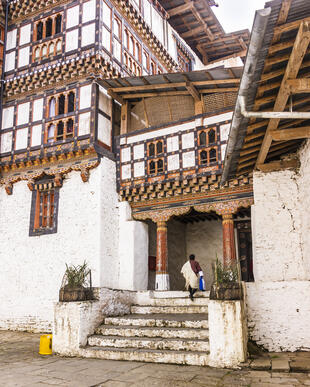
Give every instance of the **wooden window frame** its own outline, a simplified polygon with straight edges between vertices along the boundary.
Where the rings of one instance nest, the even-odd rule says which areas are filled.
[[[59,12],[52,15],[48,16],[45,18],[39,19],[39,20],[35,22],[35,24],[34,31],[35,29],[34,40],[35,42],[46,39],[51,38],[52,38],[56,35],[58,35],[63,32],[63,12]],[[49,19],[53,20],[52,21],[52,31],[50,36],[46,36],[46,24]],[[61,17],[61,21],[60,25],[61,27],[61,31],[56,33],[56,20],[59,16]],[[38,39],[38,27],[39,23],[43,23],[42,39]]]
[[[46,179],[34,184],[34,188],[32,192],[31,206],[30,221],[29,232],[29,236],[38,236],[42,235],[55,233],[57,232],[58,220],[59,194],[59,187],[56,186],[54,179]]]
[[[165,161],[164,157],[158,157],[148,160],[148,164],[147,169],[148,171],[148,175],[156,175],[160,174],[165,173]],[[155,172],[151,172],[150,167],[151,163],[154,163],[155,165]],[[161,161],[162,161],[162,170],[160,171],[158,171],[158,162]]]
[[[44,137],[44,144],[49,145],[51,145],[60,141],[63,141],[74,138],[75,121],[75,116],[70,116],[65,118],[64,118],[47,122],[45,126]],[[57,127],[60,122],[64,123],[63,124],[63,131],[62,138],[58,138],[61,136],[57,134]],[[54,124],[55,128],[53,137],[49,137],[48,135],[49,127]],[[73,128],[72,133],[70,131],[69,135],[67,131],[68,127],[68,123],[71,119],[73,122]],[[52,139],[54,140],[52,141],[48,141]]]

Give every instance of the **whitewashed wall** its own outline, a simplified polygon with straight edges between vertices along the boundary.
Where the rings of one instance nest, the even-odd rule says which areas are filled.
[[[254,273],[255,283],[247,283],[248,322],[252,339],[272,351],[294,351],[300,349],[310,350],[310,305],[309,296],[310,284],[309,221],[309,194],[310,164],[309,160],[310,142],[300,152],[301,167],[299,173],[289,170],[263,174],[259,172],[254,173],[254,200],[255,204],[252,209],[252,219],[254,234]]]
[[[58,293],[65,268],[65,263],[72,264],[80,264],[86,259],[92,270],[94,286],[115,286],[118,280],[117,244],[118,226],[117,197],[115,186],[115,163],[107,159],[102,159],[100,164],[96,169],[91,170],[89,182],[83,184],[79,172],[72,172],[67,175],[60,193],[58,219],[58,232],[54,234],[33,237],[29,237],[29,222],[31,202],[31,194],[25,182],[14,183],[13,195],[8,196],[2,186],[0,190],[0,206],[1,210],[0,233],[0,259],[2,266],[0,277],[1,288],[0,329],[9,329],[43,331],[50,331],[53,318],[53,302],[58,301]]]

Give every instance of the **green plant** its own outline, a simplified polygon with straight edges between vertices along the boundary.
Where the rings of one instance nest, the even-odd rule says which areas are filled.
[[[229,263],[224,266],[222,262],[220,262],[217,257],[216,259],[215,270],[215,283],[218,284],[236,282],[238,281],[238,271],[237,264],[233,263]]]
[[[77,266],[72,265],[68,266],[66,263],[66,269],[65,276],[66,274],[67,285],[70,287],[77,287],[82,286],[85,284],[87,275],[88,275],[89,271],[86,261],[81,265],[75,265]]]

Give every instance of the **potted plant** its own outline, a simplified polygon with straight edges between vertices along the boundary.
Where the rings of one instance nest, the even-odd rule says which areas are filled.
[[[59,293],[59,301],[63,302],[76,301],[83,301],[92,298],[91,285],[91,273],[85,260],[82,265],[72,265],[68,266],[66,263],[66,269],[64,277],[63,276],[62,286]],[[86,286],[88,275],[90,279],[90,288],[85,288],[85,284]]]
[[[217,300],[241,300],[243,296],[241,283],[239,279],[238,267],[236,263],[229,262],[229,263],[225,265],[221,262],[220,263],[217,257],[215,267],[215,280],[211,287],[210,295],[210,299]]]

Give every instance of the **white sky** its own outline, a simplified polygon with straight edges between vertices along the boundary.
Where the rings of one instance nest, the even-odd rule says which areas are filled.
[[[265,2],[268,0],[216,0],[219,6],[217,7],[212,6],[213,11],[222,25],[226,33],[244,29],[248,28],[251,33],[252,26],[254,19],[254,15],[256,10],[264,8]]]

